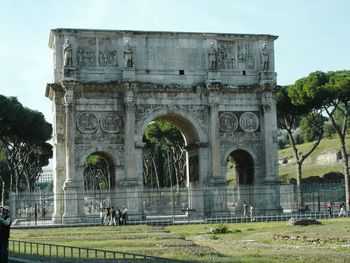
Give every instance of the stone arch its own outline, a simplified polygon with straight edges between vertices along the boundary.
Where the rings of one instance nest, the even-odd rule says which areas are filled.
[[[105,160],[107,162],[109,169],[111,184],[111,189],[115,189],[116,187],[118,178],[117,177],[117,173],[116,169],[120,166],[120,161],[117,155],[112,152],[113,150],[109,148],[105,147],[101,146],[103,147],[91,147],[83,152],[84,153],[80,156],[78,166],[83,167],[84,167],[84,163],[85,161],[90,155],[95,154],[99,156]],[[83,173],[83,168],[82,171]]]
[[[203,149],[201,149],[201,142],[206,142],[207,138],[205,137],[205,133],[202,129],[198,120],[194,118],[187,112],[179,110],[175,112],[170,112],[164,106],[164,109],[153,111],[144,121],[141,126],[142,128],[138,130],[137,139],[141,142],[143,135],[144,131],[149,123],[156,120],[163,120],[168,122],[175,126],[182,134],[184,138],[187,154],[186,153],[187,175],[187,186],[197,182],[202,181],[206,170],[204,166],[204,162],[202,161],[203,155]]]
[[[258,162],[257,157],[253,151],[250,148],[242,146],[233,146],[226,150],[221,161],[221,166],[226,168],[227,159],[230,155],[235,159],[236,165],[237,179],[237,183],[243,185],[252,185],[256,183],[256,179],[258,170]]]
[[[186,112],[179,110],[175,113],[176,112],[169,112],[166,108],[154,111],[143,122],[140,129],[138,131],[137,137],[137,141],[142,141],[143,133],[148,124],[152,121],[162,119],[171,122],[175,126],[184,134],[186,146],[192,143],[201,142],[206,142],[207,140],[205,133],[200,126],[199,122]],[[192,141],[188,141],[189,138],[196,138]]]
[[[84,150],[81,156],[80,155],[77,164],[78,165],[83,166],[84,164],[84,162],[88,157],[89,156],[94,153],[100,153],[107,157],[107,158],[111,160],[115,167],[120,166],[120,160],[118,156],[114,153],[113,154],[113,149],[111,149],[108,147],[101,146],[97,147],[94,147],[92,146],[87,149]]]

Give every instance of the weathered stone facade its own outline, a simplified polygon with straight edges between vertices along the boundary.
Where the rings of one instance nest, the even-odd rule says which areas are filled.
[[[82,204],[77,195],[84,190],[83,175],[83,163],[90,154],[97,153],[107,159],[113,171],[115,196],[120,188],[130,192],[126,202],[131,215],[141,215],[143,186],[142,155],[144,129],[152,120],[163,119],[169,121],[181,131],[186,140],[189,196],[189,205],[200,214],[223,215],[227,210],[225,170],[229,156],[235,160],[238,179],[242,197],[249,186],[249,202],[262,211],[279,211],[277,143],[276,102],[274,94],[276,89],[276,74],[274,70],[274,40],[278,37],[266,35],[199,33],[92,30],[70,29],[56,29],[51,31],[49,45],[53,52],[54,79],[52,84],[47,84],[46,95],[53,101],[54,151],[54,191],[65,195],[63,200],[56,198],[55,203],[54,219],[69,223],[83,218]]]

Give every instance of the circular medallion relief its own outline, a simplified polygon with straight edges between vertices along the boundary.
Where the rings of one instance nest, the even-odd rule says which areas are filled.
[[[238,120],[235,114],[234,114],[230,112],[226,112],[222,114],[221,114],[219,118],[219,126],[221,131],[226,132],[232,132],[236,130],[238,126]]]
[[[246,112],[242,114],[240,118],[240,126],[244,131],[249,132],[253,132],[257,130],[259,126],[259,120],[255,113],[251,112]]]
[[[118,114],[110,112],[111,113],[106,113],[102,116],[101,121],[101,129],[106,132],[109,133],[114,133],[119,132],[123,130],[123,120]]]
[[[79,130],[83,133],[93,133],[97,130],[98,126],[98,120],[96,116],[92,113],[85,112],[80,114],[77,120],[77,126]]]

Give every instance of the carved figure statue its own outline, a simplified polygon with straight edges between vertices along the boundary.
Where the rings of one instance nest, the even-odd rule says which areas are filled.
[[[133,68],[134,66],[133,53],[128,41],[126,41],[126,44],[124,50],[124,68]]]
[[[268,71],[269,65],[269,51],[267,47],[266,43],[263,43],[263,44],[262,48],[260,52],[261,56],[261,63],[262,65],[261,64],[262,71]]]
[[[63,46],[64,60],[64,64],[63,62],[64,67],[68,67],[73,66],[73,54],[72,47],[69,41],[69,39],[66,39],[66,41],[64,45]]]
[[[210,45],[210,47],[208,51],[208,68],[212,70],[216,70],[217,68],[217,52],[212,42]]]

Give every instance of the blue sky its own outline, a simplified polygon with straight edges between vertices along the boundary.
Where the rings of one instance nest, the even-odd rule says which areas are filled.
[[[280,36],[275,42],[275,59],[278,84],[282,85],[289,84],[313,71],[320,70],[324,71],[350,69],[350,29],[350,1],[345,0],[212,0],[88,0],[13,0],[0,2],[0,38],[0,94],[7,96],[16,96],[24,106],[43,112],[47,121],[52,122],[51,101],[44,96],[46,84],[52,82],[52,52],[48,47],[49,29],[60,28],[79,28],[129,30],[178,31],[268,34]]]

